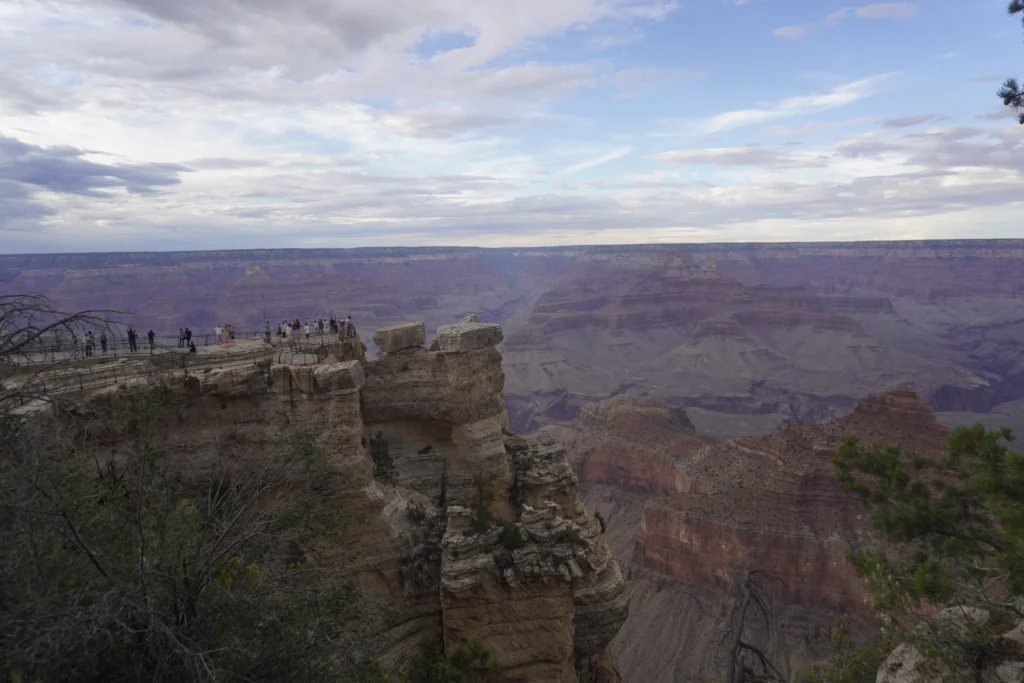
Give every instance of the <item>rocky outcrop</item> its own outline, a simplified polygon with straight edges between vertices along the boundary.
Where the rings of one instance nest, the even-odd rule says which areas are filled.
[[[677,466],[680,458],[707,446],[707,442],[695,436],[693,426],[683,410],[671,407],[660,399],[622,396],[588,405],[580,410],[573,423],[573,437],[567,445],[573,465],[583,482],[589,484],[609,484],[628,491],[644,493],[681,493],[692,489],[695,481]]]
[[[338,501],[352,519],[340,541],[324,553],[367,587],[393,594],[396,608],[380,638],[382,664],[401,670],[423,634],[440,633],[448,644],[479,637],[503,664],[505,682],[610,683],[620,680],[607,648],[627,616],[626,582],[604,540],[602,523],[587,513],[562,444],[554,438],[524,438],[511,435],[502,398],[501,354],[488,343],[501,340],[500,328],[468,320],[447,331],[446,350],[433,352],[415,344],[421,323],[376,334],[386,355],[376,361],[340,361],[331,353],[322,362],[297,365],[264,360],[257,363],[167,375],[169,386],[181,386],[189,402],[181,417],[190,425],[170,447],[184,472],[227,443],[240,444],[240,457],[259,457],[281,446],[275,440],[285,426],[312,430],[331,462],[331,474],[340,478],[344,493]],[[93,401],[120,389],[113,387],[97,392]]]
[[[519,432],[571,421],[575,408],[637,388],[677,406],[700,408],[690,415],[699,429],[724,439],[759,432],[782,423],[811,423],[835,418],[871,394],[899,385],[911,386],[938,411],[984,413],[1024,397],[1024,361],[1016,348],[1024,332],[1024,240],[936,240],[860,243],[648,245],[520,249],[410,248],[267,250],[101,254],[0,255],[0,292],[40,292],[52,296],[64,310],[101,309],[133,311],[139,327],[162,334],[190,326],[201,347],[216,324],[230,322],[239,330],[262,331],[265,319],[307,320],[350,314],[360,329],[375,329],[423,319],[429,331],[461,321],[469,311],[481,311],[481,320],[502,324],[511,421]],[[549,401],[558,392],[568,395],[567,403]],[[764,415],[754,426],[743,415]],[[970,423],[973,415],[946,416]]]
[[[965,667],[957,669],[938,661],[926,659],[913,645],[901,644],[888,656],[879,669],[875,683],[977,683],[1021,683],[1024,679],[1024,621],[1019,621],[1008,628],[1004,625],[996,631],[990,644],[991,654],[982,660],[980,671],[975,671]],[[990,614],[983,609],[968,607],[955,607],[945,609],[932,617],[933,621],[940,622],[949,635],[959,634],[966,640],[968,636],[968,626],[980,627],[990,629],[996,626]]]
[[[447,352],[463,352],[495,346],[503,340],[503,333],[500,325],[492,323],[482,323],[478,320],[464,320],[456,325],[439,326],[436,338],[431,346],[431,350]]]
[[[930,456],[941,454],[946,430],[913,391],[897,389],[869,398],[840,420],[815,426],[790,426],[773,435],[715,443],[694,436],[679,410],[656,400],[619,397],[580,410],[569,441],[571,462],[577,467],[589,506],[604,513],[621,562],[634,580],[630,616],[613,647],[627,678],[669,682],[687,674],[717,675],[714,658],[716,635],[734,600],[738,584],[749,570],[762,569],[774,577],[775,605],[780,615],[776,646],[790,670],[800,669],[821,653],[814,644],[820,628],[834,625],[842,614],[851,615],[861,633],[874,628],[862,587],[846,557],[847,550],[875,542],[858,502],[838,486],[830,460],[843,435],[854,434],[869,443],[899,443]],[[678,641],[667,637],[653,619],[665,604],[693,611]],[[623,515],[616,500],[636,500],[635,512]],[[659,669],[648,664],[657,656],[664,665]]]
[[[383,353],[391,353],[423,346],[426,340],[425,325],[423,321],[405,324],[379,329],[373,334],[373,340]]]

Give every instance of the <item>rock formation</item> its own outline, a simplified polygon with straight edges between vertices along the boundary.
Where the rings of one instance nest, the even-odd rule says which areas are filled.
[[[351,314],[361,330],[425,320],[426,329],[457,323],[472,310],[503,326],[509,419],[516,431],[530,431],[550,423],[568,424],[580,406],[636,389],[685,408],[701,433],[723,439],[769,432],[786,423],[813,423],[838,417],[869,395],[897,385],[911,386],[950,424],[982,422],[1024,428],[1024,361],[1017,347],[1024,333],[1024,240],[937,240],[933,241],[812,244],[704,244],[512,249],[410,248],[263,250],[109,254],[0,255],[0,292],[42,292],[52,297],[66,310],[93,308],[135,312],[139,328],[171,333],[187,325],[202,337],[218,323],[233,322],[238,330],[262,330],[265,319],[308,319]]]
[[[568,441],[571,461],[579,473],[587,505],[607,519],[609,541],[631,579],[631,615],[612,648],[627,680],[672,681],[691,673],[715,674],[715,640],[736,596],[737,584],[749,569],[762,569],[776,577],[777,649],[789,669],[805,666],[819,654],[814,643],[819,628],[835,625],[841,614],[852,615],[856,628],[866,633],[874,628],[862,588],[846,558],[846,550],[874,542],[858,502],[839,488],[830,460],[843,435],[853,434],[870,443],[902,443],[907,447],[932,456],[941,453],[946,429],[937,423],[931,410],[911,390],[897,389],[868,399],[838,421],[812,426],[790,426],[773,435],[715,443],[697,437],[680,411],[654,399],[618,397],[580,410]]]
[[[985,610],[973,607],[953,607],[941,611],[932,618],[942,623],[944,627],[966,639],[968,632],[965,627],[969,624],[988,628],[994,631],[991,647],[997,654],[984,659],[978,672],[962,669],[958,670],[939,662],[926,660],[915,647],[907,644],[900,645],[888,656],[879,669],[875,683],[976,683],[979,679],[983,683],[1021,683],[1024,679],[1024,620],[1008,625],[1001,625]]]
[[[311,430],[331,460],[331,471],[345,483],[340,503],[353,520],[329,556],[369,588],[394,594],[397,610],[381,640],[383,664],[399,669],[409,660],[421,636],[437,632],[450,644],[475,635],[505,665],[504,682],[612,683],[620,679],[607,647],[627,616],[625,582],[603,538],[602,524],[587,513],[560,441],[510,435],[504,406],[501,355],[493,346],[501,339],[501,327],[469,320],[439,331],[441,352],[425,350],[422,323],[377,332],[383,355],[375,361],[337,359],[363,351],[358,340],[347,340],[318,362],[299,365],[264,359],[163,375],[172,386],[181,386],[189,401],[180,418],[189,428],[177,430],[167,450],[184,471],[202,462],[214,450],[238,448],[240,457],[257,457],[275,447],[284,424]],[[91,393],[91,400],[131,388],[111,386]]]

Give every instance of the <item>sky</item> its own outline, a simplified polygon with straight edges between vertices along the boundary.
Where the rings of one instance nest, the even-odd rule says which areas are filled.
[[[91,251],[449,245],[508,246],[746,241],[815,241],[1024,237],[1024,130],[994,94],[1007,76],[1024,77],[1024,28],[1000,0],[922,0],[888,3],[829,0],[150,0],[0,0],[0,253]]]

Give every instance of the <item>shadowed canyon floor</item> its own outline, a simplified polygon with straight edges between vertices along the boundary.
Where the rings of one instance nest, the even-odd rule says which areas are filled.
[[[786,423],[813,423],[840,415],[866,396],[897,386],[913,387],[949,425],[971,420],[1014,425],[1024,424],[1024,362],[1017,346],[1024,333],[1024,240],[810,244],[730,244],[514,249],[441,248],[250,251],[0,256],[0,292],[44,292],[68,308],[91,307],[134,311],[139,327],[171,332],[185,325],[201,330],[229,321],[241,329],[261,329],[263,321],[351,314],[361,330],[424,319],[430,331],[476,310],[484,321],[503,323],[508,407],[513,428],[526,432],[550,423],[568,424],[581,405],[619,394],[648,394],[688,409],[699,435],[720,439],[770,432]]]

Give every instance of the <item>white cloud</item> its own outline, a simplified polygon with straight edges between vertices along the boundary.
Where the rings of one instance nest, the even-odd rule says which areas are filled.
[[[568,167],[562,171],[562,175],[570,175],[586,169],[592,168],[621,158],[629,154],[632,150],[632,146],[623,146],[605,153],[589,158]]]
[[[825,93],[792,97],[768,104],[760,108],[731,111],[716,115],[707,121],[703,128],[709,133],[714,133],[749,125],[785,118],[795,117],[839,107],[852,103],[877,93],[881,84],[896,74],[882,74],[840,85]]]
[[[840,233],[865,233],[897,215],[923,226],[930,217],[972,206],[978,211],[1016,201],[1022,180],[1020,139],[995,120],[988,129],[940,127],[932,116],[806,122],[799,117],[841,108],[882,90],[886,75],[848,82],[823,92],[744,105],[701,121],[697,132],[729,133],[709,149],[674,143],[667,148],[638,128],[647,120],[619,114],[657,101],[615,101],[659,88],[658,95],[687,104],[691,88],[719,97],[719,83],[697,84],[702,66],[663,68],[641,64],[620,70],[608,52],[561,60],[559,46],[575,39],[587,46],[593,36],[639,36],[676,7],[660,0],[528,0],[512,5],[494,0],[350,0],[345,2],[234,0],[213,3],[197,0],[0,0],[0,133],[33,156],[0,165],[1,249],[116,249],[448,243],[513,244],[761,237],[756,225],[777,225],[781,239],[833,221]],[[879,131],[815,145],[749,145],[743,126],[768,123],[754,134],[803,136],[836,127],[874,123]]]
[[[773,31],[773,35],[780,37],[793,38],[798,38],[808,34],[810,26],[806,25],[792,25],[777,28]]]
[[[814,153],[801,152],[783,148],[754,146],[741,146],[743,147],[711,148],[667,151],[651,155],[650,158],[670,164],[678,165],[754,166],[764,168],[797,168],[820,167],[827,165],[828,160]]]
[[[861,7],[855,10],[856,16],[863,18],[875,19],[892,18],[908,18],[914,15],[916,10],[914,6],[908,3],[877,3]]]

